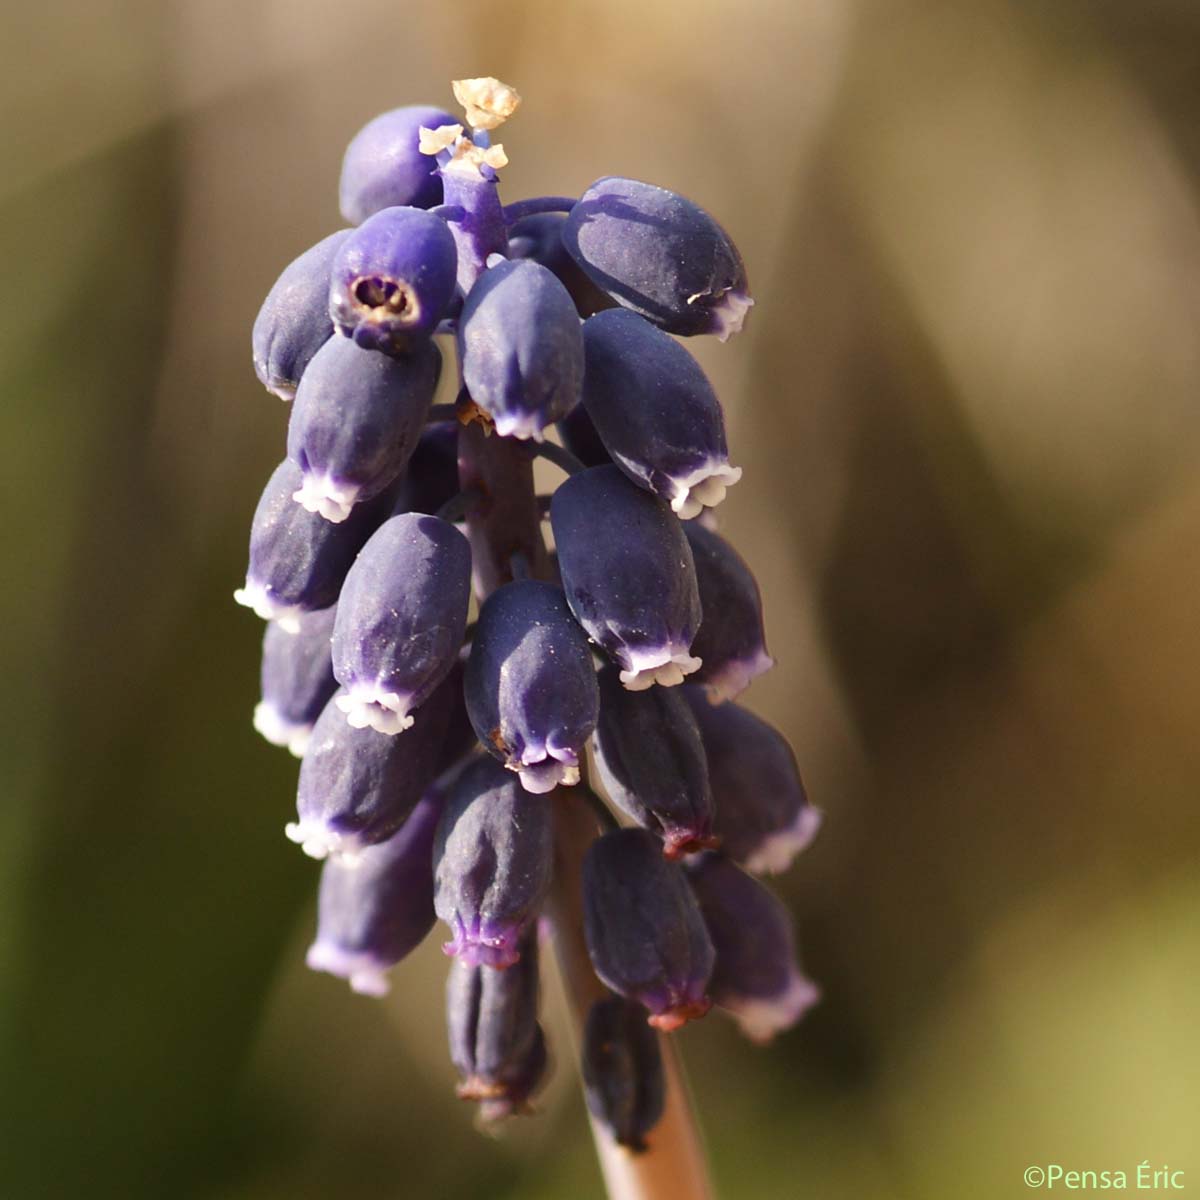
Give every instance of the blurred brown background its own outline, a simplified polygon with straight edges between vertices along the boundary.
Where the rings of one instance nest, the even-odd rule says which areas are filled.
[[[734,459],[747,473],[722,510],[723,524],[761,576],[777,670],[753,686],[748,703],[788,732],[828,822],[818,845],[781,881],[826,1000],[797,1031],[761,1051],[715,1016],[681,1035],[722,1195],[727,1198],[1015,1198],[1030,1163],[1113,1170],[1168,1163],[1200,1187],[1198,997],[1200,586],[1200,10],[1192,0],[745,0],[739,5],[668,0],[340,5],[307,0],[61,0],[17,6],[0,11],[0,435],[5,539],[0,837],[0,1195],[7,1198],[595,1197],[600,1191],[561,1026],[550,1018],[560,1065],[539,1117],[493,1142],[478,1136],[453,1098],[440,1018],[443,961],[434,941],[399,971],[392,999],[377,1005],[303,969],[317,872],[282,837],[296,767],[251,732],[260,623],[233,604],[255,497],[282,450],[286,412],[252,377],[248,331],[260,300],[285,262],[337,225],[336,178],[344,143],[374,113],[410,101],[448,103],[450,78],[493,73],[518,87],[526,105],[506,130],[505,197],[578,191],[603,173],[645,178],[690,194],[721,219],[744,251],[758,303],[744,333],[726,345],[692,343],[727,402]]]

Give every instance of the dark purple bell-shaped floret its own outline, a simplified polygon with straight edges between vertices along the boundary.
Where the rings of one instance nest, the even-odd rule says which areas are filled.
[[[285,827],[286,836],[313,858],[334,857],[353,865],[367,847],[386,841],[403,823],[444,766],[442,755],[452,699],[447,686],[438,689],[421,710],[421,720],[406,738],[393,737],[369,728],[355,728],[349,725],[333,697],[317,720],[301,765],[297,793],[297,820]]]
[[[394,512],[436,513],[460,491],[457,456],[458,423],[454,421],[440,421],[427,426],[421,435],[397,485]]]
[[[564,447],[586,466],[597,466],[609,464],[612,460],[583,404],[579,404],[558,425],[558,430]]]
[[[306,956],[307,966],[348,980],[354,992],[375,996],[387,995],[389,988],[386,972],[416,948],[434,925],[432,859],[433,840],[444,798],[435,788],[426,793],[396,833],[382,843],[364,848],[353,866],[331,858],[323,866],[320,886],[317,935]]]
[[[600,673],[600,717],[594,741],[597,768],[607,794],[614,804],[644,827],[662,838],[662,851],[669,860],[717,844],[712,836],[713,808],[704,749],[694,716],[679,689],[656,688],[634,693],[622,686],[615,667],[605,667]]]
[[[621,667],[621,683],[635,691],[657,684],[673,687],[702,665],[689,651],[702,619],[692,553],[681,526],[665,502],[634,484],[614,465],[590,468],[569,477],[555,492],[551,506],[551,519],[564,591],[573,613],[590,637]]]
[[[743,1032],[755,1042],[768,1043],[776,1034],[793,1026],[820,997],[819,989],[801,973],[796,961],[791,920],[786,907],[768,890],[722,855],[705,855],[688,864],[688,876],[716,952],[716,961],[709,987],[714,1002],[735,1016]]]
[[[536,930],[530,929],[522,936],[519,961],[511,969],[499,971],[459,958],[452,964],[447,982],[447,1028],[451,1058],[462,1080],[457,1089],[458,1098],[479,1101],[484,1120],[495,1120],[526,1111],[528,1098],[541,1080],[547,1064],[546,1042],[537,1018],[539,998],[538,948]]]
[[[796,855],[810,844],[820,827],[822,814],[808,800],[792,750],[781,734],[766,722],[735,703],[711,705],[698,688],[684,688],[704,744],[716,812],[716,829],[723,853],[755,874],[782,872],[788,868]]]
[[[452,299],[456,285],[457,251],[453,235],[442,218],[414,207],[391,207],[370,217],[343,242],[332,264],[328,311],[339,331],[364,348],[395,355],[432,335]]]
[[[482,605],[466,669],[466,700],[474,731],[490,753],[518,775],[526,791],[546,793],[558,786],[578,784],[580,758],[597,720],[599,701],[594,665],[585,633],[574,620],[560,587],[533,580],[517,580],[498,589]]]
[[[434,849],[436,913],[453,933],[444,950],[471,963],[500,968],[509,967],[519,959],[521,937],[531,925],[550,882],[553,857],[552,820],[549,799],[524,790],[516,776],[488,756],[469,765],[455,782],[438,830]]]
[[[613,309],[590,318],[583,325],[586,367],[582,402],[612,460],[635,482],[667,500],[680,519],[694,518],[706,507],[715,507],[741,476],[741,469],[729,465],[723,411],[700,365],[683,346],[639,316],[625,309]]]
[[[650,1025],[669,1031],[707,1013],[711,1002],[705,991],[714,963],[713,947],[682,867],[663,858],[658,838],[643,829],[622,829],[602,835],[588,848],[583,865],[584,926],[588,950],[596,974],[611,990],[648,1008]]]
[[[295,757],[302,757],[315,722],[338,686],[332,671],[330,642],[336,609],[330,608],[298,617],[298,632],[289,633],[274,622],[268,624],[264,633],[261,664],[261,698],[254,711],[253,727],[270,743],[287,747]]]
[[[442,187],[431,159],[418,151],[420,127],[432,129],[453,123],[453,117],[433,106],[412,105],[389,111],[368,122],[351,140],[344,156],[339,187],[339,201],[342,217],[356,226],[383,209],[396,206],[411,206],[427,209],[442,201]]]
[[[273,473],[256,507],[251,530],[246,584],[234,593],[235,600],[266,620],[276,620],[285,632],[298,632],[301,615],[333,606],[356,554],[388,514],[392,501],[389,493],[356,506],[347,520],[336,524],[304,509],[292,499],[303,483],[300,468],[286,459]]]
[[[743,261],[728,235],[708,213],[683,196],[649,184],[620,177],[604,177],[591,186],[569,212],[562,241],[591,280],[620,303],[670,333],[688,335],[713,333],[723,340],[740,330],[751,301]]]
[[[393,515],[371,536],[346,576],[339,601],[332,644],[334,673],[346,691],[335,699],[351,725],[396,735],[414,724],[410,712],[418,708],[453,667],[464,636],[470,596],[470,550],[466,539],[452,524],[434,516],[412,513]]]
[[[344,521],[357,503],[379,494],[397,478],[415,447],[426,420],[440,374],[442,354],[432,342],[424,342],[402,357],[389,357],[360,348],[355,342],[337,337],[327,342],[313,359],[299,387],[288,427],[288,457],[302,469],[302,484],[293,498],[306,509],[334,522]]]
[[[723,537],[694,521],[685,524],[684,529],[692,549],[704,618],[691,648],[704,664],[688,682],[703,686],[710,701],[716,703],[735,698],[757,677],[775,665],[766,650],[761,596],[755,579],[746,563]]]
[[[643,1007],[618,996],[594,1002],[587,1016],[580,1055],[586,1102],[591,1113],[616,1142],[637,1153],[646,1150],[645,1136],[657,1123],[664,1109],[665,1087],[661,1054],[656,1033],[647,1024]]]
[[[350,231],[342,230],[328,236],[290,263],[270,290],[256,318],[252,333],[252,352],[256,374],[267,389],[284,400],[291,400],[309,362],[333,334],[333,326],[328,309],[329,288],[333,259]]]
[[[582,335],[578,316],[567,290],[549,270],[530,260],[501,262],[484,272],[469,293],[460,316],[458,334],[462,376],[473,402],[491,418],[499,435],[542,441],[546,427],[565,416],[579,400],[584,368]]]
[[[561,213],[540,213],[527,216],[516,221],[508,228],[509,246],[509,257],[513,259],[531,259],[550,270],[564,285],[571,297],[580,316],[584,317],[614,306],[615,302],[592,282],[568,253],[561,237],[565,226],[565,215]]]

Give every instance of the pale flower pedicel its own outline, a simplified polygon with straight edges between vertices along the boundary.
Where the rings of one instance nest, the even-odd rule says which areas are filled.
[[[538,197],[502,206],[497,177],[509,158],[491,134],[518,110],[520,95],[494,78],[455,81],[462,119],[430,105],[397,109],[371,120],[352,140],[343,163],[339,206],[349,224],[293,259],[267,297],[252,330],[254,369],[270,392],[292,401],[286,460],[274,470],[254,516],[246,581],[235,598],[268,621],[255,729],[302,758],[290,839],[324,863],[317,932],[307,962],[370,996],[387,992],[390,973],[441,918],[448,929],[447,1029],[459,1090],[489,1121],[529,1111],[551,1059],[539,1015],[539,935],[590,957],[594,991],[580,1046],[588,1107],[605,1138],[634,1152],[667,1153],[656,1132],[674,1093],[658,1037],[717,1005],[760,1040],[792,1025],[818,994],[797,966],[787,911],[749,872],[783,870],[820,824],[782,735],[730,700],[769,667],[760,594],[748,564],[706,523],[742,472],[730,464],[722,406],[701,367],[676,337],[737,332],[751,304],[743,259],[716,220],[685,197],[640,181],[605,176],[578,198]],[[540,454],[567,474],[552,496],[534,496],[531,463]],[[443,359],[457,354],[455,404],[432,404]],[[550,890],[574,899],[581,929],[546,909]],[[581,818],[596,830],[586,854],[565,833]],[[590,743],[608,800],[591,793],[585,774]],[[555,535],[553,558],[543,542],[546,519]],[[473,590],[479,619],[467,625]]]

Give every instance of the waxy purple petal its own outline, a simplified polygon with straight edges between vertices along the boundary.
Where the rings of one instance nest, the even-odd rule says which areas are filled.
[[[568,215],[563,237],[565,246],[593,282],[623,305],[670,333],[686,335],[713,333],[723,341],[740,329],[751,304],[744,265],[729,236],[708,213],[683,196],[649,184],[621,177],[604,177],[586,191]]]
[[[270,743],[287,747],[295,757],[302,757],[315,722],[338,686],[332,671],[330,642],[336,609],[330,608],[298,617],[298,631],[290,634],[274,622],[268,624],[264,634],[260,675],[261,698],[253,713],[254,728]]]
[[[552,811],[547,797],[526,792],[515,775],[487,756],[468,766],[454,783],[438,832],[434,852],[435,874],[435,905],[438,917],[448,925],[453,937],[444,946],[446,953],[476,964],[505,969],[519,960],[521,937],[532,924],[550,883],[553,861]]]
[[[821,811],[810,804],[791,749],[784,737],[766,722],[735,703],[711,705],[699,688],[688,687],[683,690],[696,718],[705,749],[716,812],[716,829],[723,853],[755,874],[784,872],[795,856],[810,844],[821,824]]]
[[[383,209],[396,206],[433,207],[442,201],[442,187],[431,160],[418,151],[420,127],[433,129],[454,123],[454,118],[434,106],[412,105],[386,112],[368,122],[352,139],[344,156],[339,187],[339,202],[342,216],[356,226]]]
[[[793,1026],[820,997],[819,989],[801,973],[796,961],[790,914],[776,896],[722,855],[705,855],[688,865],[688,876],[716,952],[716,961],[709,988],[715,1004],[732,1013],[747,1036],[760,1043],[769,1042],[776,1034]]]
[[[634,693],[622,686],[615,667],[605,667],[599,675],[601,706],[594,742],[598,772],[608,796],[617,807],[662,839],[662,852],[670,859],[716,845],[713,835],[713,807],[704,749],[695,720],[679,689],[656,688]]]
[[[469,293],[459,320],[458,335],[463,380],[474,403],[492,419],[499,435],[542,441],[546,428],[566,415],[579,400],[584,368],[582,336],[578,317],[568,292],[549,270],[530,260],[501,262],[484,272]]]
[[[385,995],[389,989],[386,973],[419,945],[436,921],[433,904],[432,845],[444,798],[434,788],[419,802],[396,833],[382,843],[363,849],[353,866],[331,858],[323,866],[320,886],[317,935],[306,956],[307,966],[346,979],[355,992],[375,996]]]
[[[364,348],[398,355],[432,335],[451,301],[456,285],[457,251],[453,236],[442,218],[414,207],[391,207],[372,215],[342,243],[332,264],[329,303],[330,315],[338,330]]]
[[[344,580],[332,642],[334,673],[346,691],[336,701],[350,724],[392,734],[408,729],[415,719],[408,714],[418,708],[453,667],[464,635],[470,596],[470,550],[466,539],[452,524],[433,516],[409,513],[390,516],[368,541]]]
[[[534,580],[520,580],[502,586],[482,605],[466,670],[466,701],[472,724],[481,743],[519,777],[526,790],[539,793],[579,782],[579,763],[598,716],[599,696],[592,658],[585,633],[574,620],[559,587]]]
[[[292,399],[309,362],[333,334],[333,325],[328,312],[328,295],[332,264],[338,250],[351,231],[342,230],[328,236],[289,264],[269,292],[256,318],[252,333],[252,352],[256,374],[267,389],[284,400]]]
[[[703,686],[711,702],[716,703],[735,698],[759,675],[775,665],[766,649],[761,597],[755,578],[744,561],[724,538],[694,521],[685,524],[684,529],[692,549],[704,618],[693,644],[693,652],[702,659],[702,668],[688,681]]]
[[[646,1150],[645,1136],[656,1125],[664,1110],[665,1084],[657,1033],[647,1024],[642,1006],[616,996],[594,1002],[586,1019],[580,1056],[587,1105],[593,1116],[617,1143],[637,1153]]]
[[[292,499],[303,483],[300,468],[286,459],[273,473],[256,507],[251,530],[246,584],[234,593],[235,600],[266,620],[276,620],[286,632],[297,632],[302,614],[333,607],[356,555],[387,515],[393,501],[388,492],[355,507],[346,521],[336,524],[304,509]]]
[[[572,475],[555,492],[551,506],[551,518],[564,591],[573,613],[590,637],[622,668],[621,681],[632,690],[676,685],[702,665],[689,649],[701,622],[701,609],[691,551],[681,526],[666,503],[634,484],[615,466],[599,466]]]
[[[698,361],[678,342],[629,310],[615,309],[591,317],[583,325],[586,367],[582,402],[612,460],[636,483],[667,500],[681,520],[697,516],[705,507],[715,507],[741,476],[741,469],[729,465],[723,411]]]
[[[395,481],[414,450],[423,429],[441,371],[441,353],[432,342],[424,342],[402,357],[392,358],[360,348],[356,343],[339,338],[329,340],[313,359],[298,389],[288,428],[288,457],[301,468],[303,482],[293,498],[305,508],[335,522],[346,520],[355,504],[379,494]]]
[[[585,317],[612,307],[616,302],[593,283],[569,254],[562,240],[562,234],[565,227],[565,215],[560,213],[542,213],[521,218],[509,227],[509,257],[513,259],[531,259],[550,270],[564,285],[571,297],[580,316]]]
[[[643,829],[623,829],[602,835],[588,848],[583,865],[584,928],[589,954],[597,975],[611,990],[648,1008],[650,1025],[669,1031],[707,1012],[711,1002],[705,991],[714,963],[714,950],[682,867],[663,858],[659,840]]]

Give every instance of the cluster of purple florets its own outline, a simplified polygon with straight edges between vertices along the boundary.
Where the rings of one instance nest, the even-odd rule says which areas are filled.
[[[538,1012],[538,929],[555,864],[555,814],[560,805],[590,805],[598,833],[581,863],[587,952],[609,995],[592,1006],[583,1035],[583,1070],[590,1108],[622,1144],[638,1147],[661,1113],[664,1085],[656,1035],[720,1005],[760,1040],[795,1022],[817,994],[796,965],[787,911],[753,876],[786,868],[819,825],[784,738],[732,699],[769,666],[758,587],[744,561],[714,529],[710,513],[741,473],[729,464],[722,409],[698,363],[673,335],[736,333],[750,304],[742,259],[721,226],[683,196],[626,178],[602,178],[577,199],[545,197],[501,207],[496,173],[508,160],[489,135],[517,106],[516,93],[494,79],[456,82],[469,129],[436,108],[406,107],[373,119],[350,143],[341,173],[341,212],[352,227],[332,234],[289,264],[265,301],[252,332],[255,369],[267,388],[292,404],[285,459],[272,474],[254,517],[246,582],[236,598],[267,620],[256,729],[301,758],[296,816],[286,835],[324,863],[311,966],[346,978],[358,993],[384,994],[388,973],[442,919],[449,931],[448,1029],[461,1092],[493,1117],[523,1110],[548,1063]],[[443,365],[440,334],[456,347],[459,385],[454,403],[433,404]],[[540,453],[568,474],[551,497],[534,493],[532,464]],[[588,743],[610,810],[585,781]],[[542,539],[548,516],[555,551]]]

